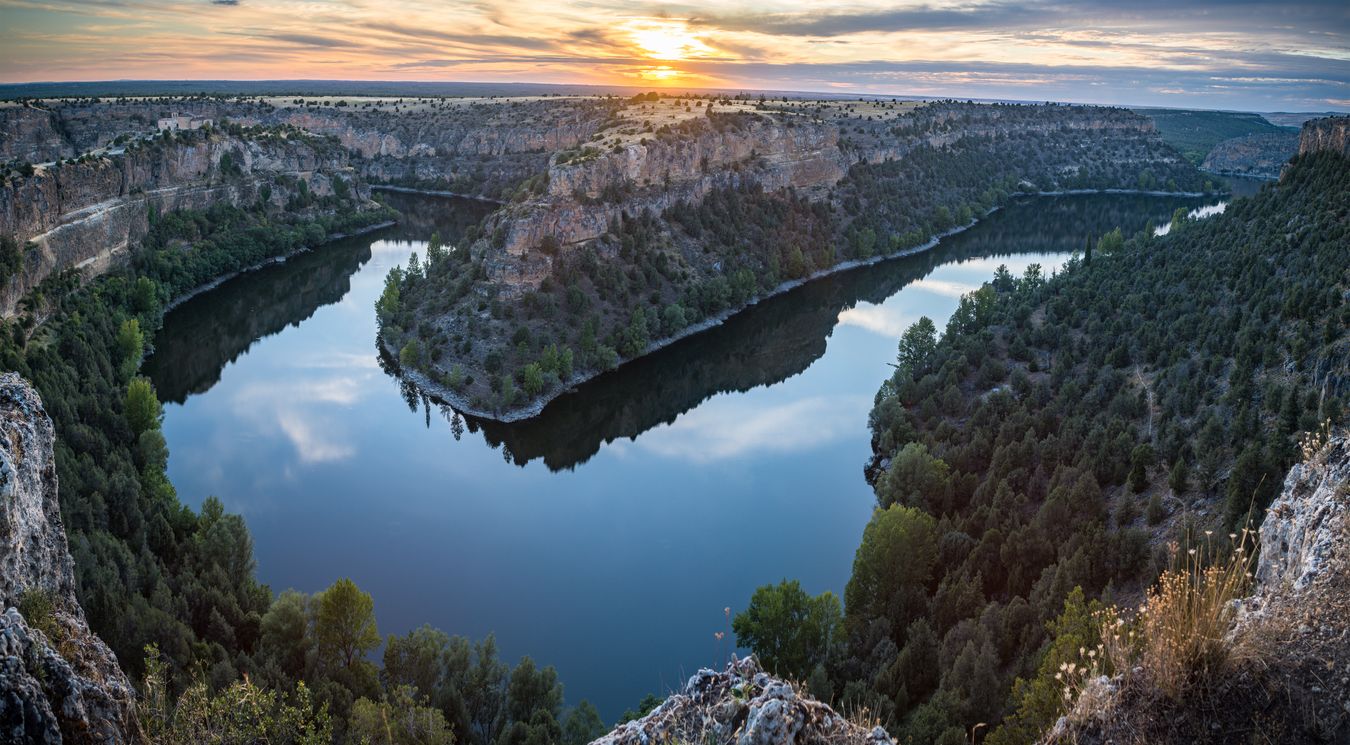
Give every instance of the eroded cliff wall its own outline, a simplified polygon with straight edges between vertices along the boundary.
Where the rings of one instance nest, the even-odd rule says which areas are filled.
[[[11,178],[0,187],[0,232],[24,244],[21,271],[0,287],[0,316],[14,313],[22,297],[52,274],[73,268],[92,275],[106,270],[148,231],[152,212],[161,214],[180,209],[205,209],[221,201],[235,206],[259,204],[265,196],[272,209],[281,209],[301,190],[318,197],[344,193],[359,207],[369,192],[349,163],[346,150],[305,138],[268,137],[262,140],[216,133],[196,132],[187,137],[146,141],[113,154],[38,167],[31,176]]]
[[[1301,132],[1298,153],[1303,154],[1316,151],[1328,151],[1337,152],[1343,155],[1350,155],[1350,117],[1327,117],[1308,121],[1304,124]]]
[[[0,606],[6,609],[0,617],[0,741],[19,743],[118,743],[135,741],[134,691],[110,649],[89,628],[75,594],[74,569],[61,519],[54,451],[54,429],[35,390],[15,373],[0,374]]]

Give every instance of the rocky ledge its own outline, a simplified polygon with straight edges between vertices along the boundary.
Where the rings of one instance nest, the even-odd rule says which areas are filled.
[[[832,743],[866,745],[895,745],[882,726],[864,727],[835,712],[830,706],[815,700],[787,682],[763,672],[753,658],[734,660],[722,673],[705,668],[690,678],[683,691],[673,695],[643,718],[620,725],[608,734],[594,741],[591,745],[649,745],[653,743],[735,743],[739,745],[781,745],[817,743]]]
[[[60,515],[54,457],[54,430],[36,392],[15,373],[0,374],[0,602],[6,610],[0,616],[0,741],[11,743],[119,743],[135,741],[134,691],[109,648],[89,629],[76,598],[73,565]]]

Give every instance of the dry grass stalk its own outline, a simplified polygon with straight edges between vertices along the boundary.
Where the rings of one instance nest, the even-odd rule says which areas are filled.
[[[1174,547],[1172,568],[1163,573],[1157,585],[1151,590],[1139,614],[1141,637],[1141,664],[1157,687],[1172,699],[1180,698],[1189,686],[1206,680],[1219,673],[1230,657],[1231,645],[1226,639],[1237,610],[1236,601],[1247,595],[1253,576],[1255,533],[1246,527],[1239,534],[1230,534],[1228,545],[1213,541],[1213,531],[1207,531],[1202,545],[1181,552]]]

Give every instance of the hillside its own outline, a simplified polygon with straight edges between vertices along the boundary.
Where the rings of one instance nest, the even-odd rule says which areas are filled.
[[[1278,177],[1284,165],[1298,150],[1300,134],[1294,131],[1289,132],[1252,134],[1233,138],[1217,143],[1204,158],[1201,167],[1206,172],[1227,175],[1273,179]]]
[[[1342,421],[1350,388],[1350,346],[1346,240],[1350,166],[1337,152],[1311,152],[1298,158],[1276,188],[1233,203],[1221,217],[1175,224],[1167,237],[1109,235],[1053,279],[1001,275],[962,302],[939,339],[932,325],[917,324],[902,338],[897,372],[880,390],[870,419],[876,457],[869,471],[881,507],[864,537],[846,597],[849,652],[833,669],[875,710],[889,709],[892,731],[916,737],[1004,718],[1013,679],[1035,680],[1047,623],[1083,603],[1085,597],[1137,598],[1167,564],[1166,544],[1208,528],[1224,536],[1249,515],[1260,522],[1295,454],[1297,438],[1327,419]],[[881,549],[882,526],[894,523],[929,536],[924,561],[905,584],[884,583],[866,558]],[[1018,709],[989,742],[1024,743],[1052,722],[1056,690],[1017,683]],[[915,566],[914,540],[909,540],[907,564]]]
[[[594,145],[556,152],[545,175],[487,220],[471,246],[428,248],[427,255],[392,275],[379,308],[384,350],[419,387],[474,415],[509,421],[532,416],[567,387],[726,318],[749,303],[843,266],[930,247],[934,236],[966,226],[1016,193],[1087,189],[1201,191],[1211,186],[1156,136],[1147,120],[1122,110],[1089,107],[890,103],[762,102],[753,106],[654,99],[630,102],[613,124],[597,133]]]
[[[1194,164],[1200,165],[1216,145],[1223,141],[1254,134],[1273,134],[1297,132],[1297,128],[1290,126],[1278,126],[1259,114],[1243,112],[1170,109],[1134,109],[1138,113],[1148,117],[1155,123],[1163,139],[1179,151]]]

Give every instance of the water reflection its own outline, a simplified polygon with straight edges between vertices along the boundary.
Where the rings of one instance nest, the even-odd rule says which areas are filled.
[[[994,257],[1028,253],[1067,253],[1082,249],[1086,242],[1119,225],[1132,229],[1168,220],[1175,208],[1200,206],[1201,200],[1104,196],[1019,201],[991,216],[971,230],[948,239],[933,250],[830,276],[763,302],[714,329],[698,334],[594,379],[550,403],[538,418],[510,424],[465,417],[469,432],[480,432],[493,447],[503,444],[510,459],[520,466],[540,457],[551,470],[570,469],[589,460],[603,445],[620,438],[635,438],[660,424],[668,424],[716,394],[775,384],[805,370],[825,353],[827,342],[838,323],[856,324],[895,339],[913,319],[889,318],[880,303],[910,283],[942,295],[957,296],[975,287],[923,278],[939,266],[976,257],[987,259],[990,276],[999,263]],[[422,401],[414,388],[404,385],[405,400],[428,413],[432,401]],[[454,423],[460,415],[442,404],[440,412]],[[801,411],[802,421],[818,421]]]
[[[434,234],[451,244],[492,209],[492,205],[478,201],[393,193],[380,196],[401,212],[399,225],[370,234],[344,239],[243,276],[188,301],[172,311],[161,332],[155,336],[155,353],[145,362],[144,373],[154,382],[161,401],[181,404],[190,396],[208,391],[219,381],[222,371],[260,340],[308,320],[319,308],[339,302],[350,292],[352,276],[371,259],[374,240],[424,241]]]

